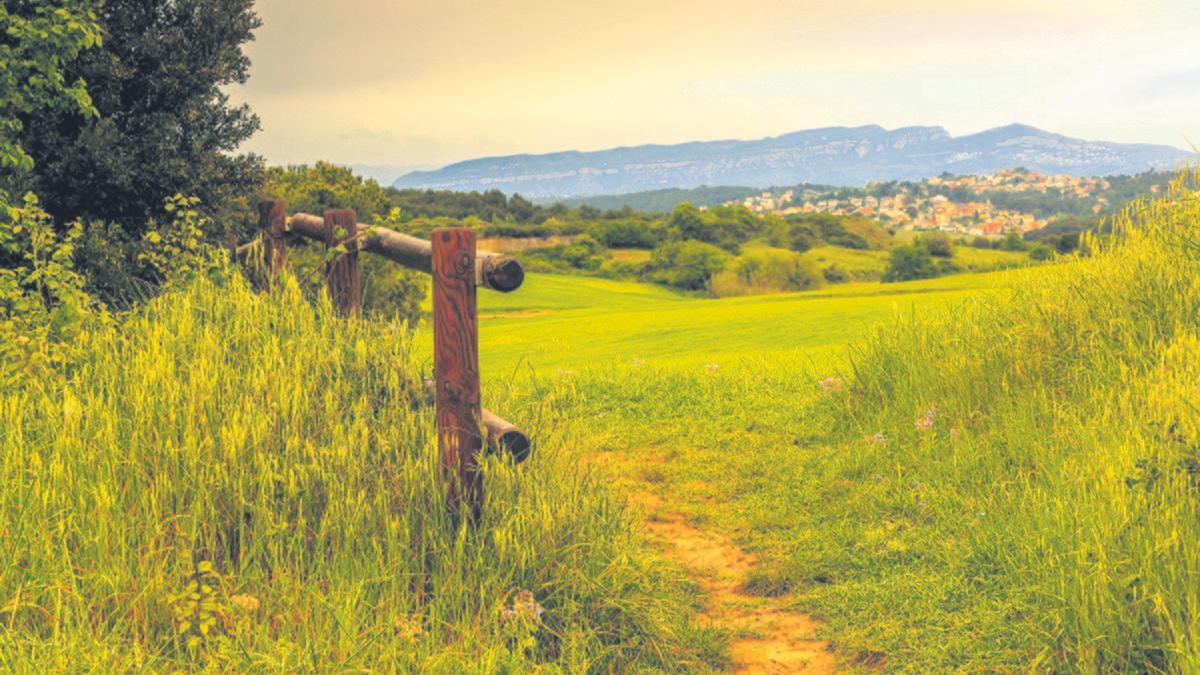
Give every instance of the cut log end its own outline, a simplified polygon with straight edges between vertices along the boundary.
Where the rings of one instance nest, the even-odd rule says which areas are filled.
[[[513,462],[518,464],[523,462],[531,455],[531,442],[527,434],[520,429],[512,428],[495,435],[489,433],[488,451],[503,453],[508,456]]]
[[[523,266],[519,260],[510,256],[496,256],[485,259],[483,263],[483,279],[484,285],[491,289],[502,292],[511,292],[517,289],[522,285],[525,275]]]

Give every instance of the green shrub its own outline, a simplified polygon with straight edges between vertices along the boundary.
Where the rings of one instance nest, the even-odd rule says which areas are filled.
[[[1042,262],[1053,259],[1055,255],[1055,249],[1048,244],[1043,243],[1033,245],[1030,249],[1029,253],[1031,260]]]
[[[844,283],[849,281],[849,273],[835,263],[828,266],[822,270],[822,274],[825,280],[830,283]]]
[[[724,251],[710,244],[696,241],[675,241],[664,244],[653,251],[647,273],[652,280],[685,290],[705,290],[713,276],[725,268],[729,255]]]
[[[919,240],[926,249],[933,257],[946,259],[953,257],[954,252],[952,239],[945,232],[930,232],[920,235]]]
[[[910,244],[893,248],[889,260],[888,267],[881,279],[885,282],[896,282],[936,277],[939,273],[927,248],[919,240]]]

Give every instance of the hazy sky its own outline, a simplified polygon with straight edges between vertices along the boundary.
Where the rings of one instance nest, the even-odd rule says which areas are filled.
[[[774,135],[811,127],[878,123],[884,126],[943,125],[956,136],[1017,121],[1084,138],[1187,146],[1188,138],[1200,146],[1200,0],[726,0],[492,0],[258,0],[263,25],[249,51],[254,64],[249,84],[231,92],[261,115],[264,128],[248,146],[278,164],[326,159],[347,164],[437,165],[476,156]]]

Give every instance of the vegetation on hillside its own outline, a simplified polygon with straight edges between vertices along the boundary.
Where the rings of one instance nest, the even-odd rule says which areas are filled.
[[[1200,587],[1191,582],[1200,572],[1200,428],[1196,424],[1200,385],[1200,204],[1195,173],[1165,199],[1134,206],[1109,241],[1088,238],[1092,257],[1006,275],[1008,289],[947,306],[940,303],[902,309],[854,345],[848,360],[820,345],[790,356],[774,339],[793,334],[781,317],[766,322],[769,304],[759,304],[756,339],[742,334],[673,341],[695,358],[612,362],[560,379],[575,414],[597,420],[597,447],[628,454],[634,481],[656,485],[672,509],[684,511],[696,523],[725,532],[763,560],[746,587],[792,598],[795,606],[823,617],[846,665],[920,672],[1021,670],[1085,672],[1191,672],[1200,667]],[[813,336],[840,329],[841,319],[804,314]],[[549,318],[505,319],[510,328],[550,324]],[[564,315],[559,330],[573,329]],[[679,335],[698,335],[682,325]]]

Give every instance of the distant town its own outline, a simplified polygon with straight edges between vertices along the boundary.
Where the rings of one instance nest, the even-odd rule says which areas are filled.
[[[967,235],[999,237],[1011,230],[1022,234],[1043,228],[1053,218],[1053,214],[1035,214],[1012,208],[1002,208],[994,203],[997,196],[1025,193],[1048,195],[1058,199],[1091,201],[1088,209],[1093,214],[1100,214],[1112,208],[1106,193],[1112,186],[1107,178],[1059,175],[1053,176],[1023,169],[1006,169],[990,174],[957,176],[945,175],[916,182],[873,183],[860,190],[845,189],[825,191],[804,187],[780,190],[768,190],[730,204],[739,203],[759,214],[771,213],[783,216],[810,213],[827,213],[870,217],[891,228],[921,231],[937,230]],[[1158,192],[1161,185],[1150,185],[1151,192]]]

